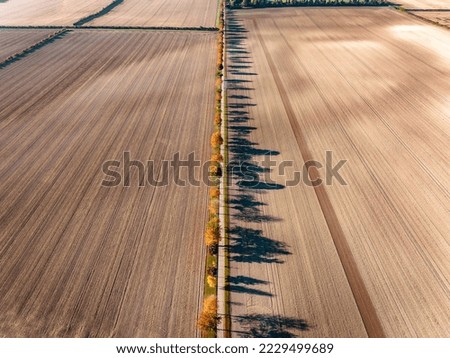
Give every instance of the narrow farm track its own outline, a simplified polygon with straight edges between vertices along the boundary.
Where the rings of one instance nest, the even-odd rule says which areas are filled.
[[[260,176],[257,187],[243,185],[243,175],[235,174],[230,192],[231,238],[231,297],[232,335],[237,336],[351,336],[426,337],[449,336],[450,274],[447,258],[450,254],[450,236],[449,153],[446,149],[450,133],[449,32],[387,9],[280,9],[235,11],[229,17],[228,54],[230,158],[261,161],[267,152],[278,166],[282,161],[293,161],[295,167],[286,169],[282,176],[277,165],[271,167],[272,177],[267,176],[268,167],[261,163],[250,168]],[[333,151],[334,165],[342,158],[348,161],[340,172],[348,185],[334,184],[313,188],[302,183],[293,186],[287,182],[306,161],[313,159],[325,165],[327,150]],[[310,179],[326,178],[324,170],[311,168]],[[251,256],[252,239],[264,244]]]
[[[215,35],[206,33],[74,31],[65,37],[0,71],[1,92],[0,97],[0,201],[0,296],[0,336],[75,337],[191,337],[196,335],[195,322],[202,297],[204,258],[202,218],[206,218],[207,188],[191,186],[137,187],[137,170],[132,170],[131,187],[102,187],[102,163],[107,160],[122,160],[123,151],[130,151],[132,159],[154,160],[156,177],[162,179],[165,174],[161,162],[179,151],[182,158],[195,151],[198,160],[206,160],[209,154],[208,137],[212,130],[214,91]]]

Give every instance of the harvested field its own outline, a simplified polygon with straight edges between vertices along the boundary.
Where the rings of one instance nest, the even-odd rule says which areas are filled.
[[[230,157],[233,171],[230,193],[230,304],[233,336],[242,337],[288,336],[333,337],[450,337],[450,275],[450,202],[449,197],[450,177],[448,144],[450,132],[450,32],[389,9],[336,8],[237,10],[228,15],[227,53]],[[344,186],[335,180],[332,185],[311,186],[287,183],[306,161],[315,160],[326,166],[326,151],[332,151],[335,165],[342,159],[348,160],[339,172],[348,184]],[[324,168],[310,170],[311,179],[326,179]],[[279,163],[292,160],[294,166],[281,175]],[[269,154],[276,165],[270,167],[260,160]],[[254,174],[259,172],[259,179],[248,180]],[[237,162],[246,162],[238,172]]]
[[[436,23],[450,28],[450,2],[447,0],[404,0],[406,1],[400,2],[405,8],[413,10],[411,13],[416,16],[432,21]],[[417,11],[417,9],[422,9],[425,11]],[[437,11],[439,10],[446,10],[444,11]]]
[[[196,152],[196,159],[206,160],[211,152],[208,143],[214,111],[215,34],[195,32],[83,31],[73,32],[0,71],[0,267],[0,337],[192,337],[197,335],[195,324],[203,294],[204,249],[202,235],[207,214],[207,186],[179,186],[172,184],[156,188],[152,186],[138,187],[138,170],[132,169],[131,187],[102,187],[102,164],[107,160],[119,160],[123,165],[122,152],[130,151],[131,159],[154,160],[153,171],[161,181],[165,173],[161,162],[179,152],[182,160],[191,152]]]
[[[156,0],[152,1],[132,0],[127,0],[106,15],[99,18],[89,23],[89,25],[98,26],[146,26],[157,27],[211,27],[215,26],[218,2],[215,0],[184,0],[174,1]]]
[[[413,12],[414,15],[430,20],[436,23],[447,27],[450,28],[450,10],[448,11],[417,11]]]
[[[394,3],[398,3],[402,5],[406,8],[417,9],[446,9],[450,8],[449,1],[447,0],[399,0],[394,2]]]
[[[44,0],[40,1],[32,0],[9,0],[5,2],[0,2],[0,25],[17,26],[28,26],[71,25],[80,19],[97,12],[109,4],[112,0]]]
[[[0,63],[5,60],[5,59],[18,53],[38,42],[55,32],[54,30],[12,30],[0,29]]]

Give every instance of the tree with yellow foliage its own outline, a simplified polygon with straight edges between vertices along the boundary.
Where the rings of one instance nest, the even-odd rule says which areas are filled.
[[[211,139],[211,146],[214,148],[216,148],[221,147],[219,146],[223,144],[223,139],[220,132],[218,131],[216,131],[212,134]]]
[[[202,311],[198,320],[197,325],[204,335],[211,330],[215,330],[220,319],[217,313],[217,299],[216,295],[210,295],[204,299]]]

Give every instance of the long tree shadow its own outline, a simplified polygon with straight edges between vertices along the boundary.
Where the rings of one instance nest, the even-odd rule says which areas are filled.
[[[228,235],[229,239],[228,253],[231,263],[242,264],[248,263],[263,264],[283,264],[283,257],[291,254],[288,247],[285,243],[266,236],[261,229],[248,227],[257,224],[280,221],[280,219],[263,213],[268,204],[260,199],[262,195],[272,190],[283,190],[284,186],[267,179],[272,169],[260,159],[279,155],[279,151],[260,147],[258,143],[251,140],[252,135],[258,128],[249,110],[257,105],[252,102],[253,80],[257,73],[252,72],[252,56],[245,43],[247,31],[240,20],[235,18],[230,10],[227,17],[227,74],[232,77],[226,79],[228,104],[227,108],[229,136],[228,140],[229,160],[227,171],[233,185],[230,189],[228,202],[231,219]],[[232,320],[246,332],[234,332],[243,337],[292,337],[296,335],[288,330],[303,330],[308,328],[306,321],[267,315],[246,315],[242,316],[233,316]],[[269,282],[249,276],[243,276],[241,273],[228,277],[225,289],[233,293],[255,296],[272,297],[273,293],[264,289]],[[243,305],[239,302],[229,302],[230,305]]]
[[[269,283],[266,281],[255,279],[247,276],[237,275],[239,276],[230,277],[227,284],[226,289],[232,292],[245,293],[254,295],[267,296],[272,296],[272,294],[256,288],[250,286],[259,285],[265,285]]]
[[[231,9],[240,9],[263,8],[283,8],[306,7],[356,7],[354,6],[363,7],[376,7],[399,6],[398,2],[392,2],[385,0],[308,0],[293,0],[289,1],[283,0],[249,0],[245,1],[241,0],[233,0],[226,4]]]
[[[261,208],[262,207],[268,205],[263,202],[261,202],[256,199],[252,195],[240,192],[239,192],[231,196],[229,200],[229,204],[233,211],[232,217],[238,220],[246,222],[268,222],[279,221],[280,219],[275,217],[263,214]]]
[[[257,263],[282,263],[285,262],[278,257],[282,255],[290,255],[290,254],[285,243],[268,238],[262,235],[262,231],[238,226],[234,226],[229,230],[230,242],[229,251],[231,260],[236,262]]]
[[[251,315],[234,316],[233,319],[238,322],[243,329],[242,331],[233,331],[239,338],[293,338],[297,337],[296,331],[307,331],[312,327],[305,320],[277,315],[253,314]]]
[[[226,78],[227,93],[229,102],[227,108],[229,137],[228,146],[230,157],[227,169],[229,176],[235,184],[236,189],[231,193],[229,203],[233,211],[232,215],[237,219],[247,222],[266,222],[280,220],[263,214],[261,210],[265,204],[256,199],[256,194],[269,190],[281,190],[284,186],[261,178],[262,174],[268,173],[272,170],[257,162],[257,157],[274,156],[279,155],[279,151],[268,149],[262,149],[258,147],[258,143],[253,142],[248,138],[258,128],[249,124],[253,119],[250,115],[249,108],[257,106],[251,100],[249,92],[254,89],[250,86],[253,82],[251,75],[246,73],[248,66],[241,63],[252,64],[251,55],[245,45],[247,31],[242,23],[234,17],[233,12],[228,12],[227,25],[227,57],[229,61],[228,68],[233,68],[232,78]],[[236,256],[248,257],[253,256],[258,252],[261,256],[261,261],[265,261],[274,255],[287,254],[287,252],[276,249],[277,242],[264,236],[257,230],[253,230],[232,226],[230,233],[233,237],[231,251],[238,253],[233,259],[240,259]],[[243,245],[236,243],[239,241],[249,248],[246,250],[254,253],[246,253]],[[252,250],[250,246],[255,246],[257,250]],[[244,234],[248,236],[237,239]]]
[[[31,55],[47,45],[51,44],[67,35],[72,30],[63,29],[45,38],[20,52],[16,54],[11,56],[0,63],[0,70]]]
[[[124,2],[124,0],[112,0],[112,2],[103,8],[99,11],[93,14],[87,16],[81,19],[74,23],[74,27],[79,27],[85,24],[105,15],[112,11],[115,8]]]

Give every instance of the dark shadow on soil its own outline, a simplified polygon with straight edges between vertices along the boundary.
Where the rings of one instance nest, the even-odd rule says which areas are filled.
[[[257,284],[266,284],[269,282],[262,280],[256,279],[246,276],[239,275],[234,277],[229,278],[229,282],[233,284],[256,285]]]
[[[280,154],[277,150],[259,148],[258,143],[252,142],[248,137],[258,128],[249,124],[254,120],[250,116],[249,108],[257,105],[251,102],[249,92],[254,90],[252,86],[253,81],[252,77],[258,74],[249,74],[246,69],[250,67],[242,63],[252,64],[251,56],[245,44],[247,31],[241,22],[234,17],[233,13],[229,10],[227,20],[227,49],[228,69],[232,69],[231,78],[226,78],[226,84],[228,99],[228,104],[227,108],[229,137],[228,146],[230,157],[227,170],[230,178],[237,185],[238,189],[230,195],[230,205],[238,215],[239,220],[250,222],[274,221],[278,219],[261,214],[261,208],[264,204],[255,199],[257,194],[269,190],[277,190],[284,189],[283,185],[261,179],[261,174],[268,173],[271,169],[263,166],[256,160],[265,157],[275,156]],[[236,56],[237,52],[246,56]]]
[[[62,38],[70,32],[70,30],[61,30],[56,33],[51,35],[35,44],[26,49],[21,52],[11,56],[2,62],[0,64],[0,70],[14,63],[19,61],[28,56],[34,53],[44,47]]]
[[[385,0],[292,0],[288,1],[284,0],[231,0],[227,2],[227,6],[232,9],[241,9],[264,8],[275,8],[298,7],[385,7],[394,5],[398,5]]]
[[[87,23],[105,15],[112,11],[112,10],[118,6],[123,3],[124,0],[113,0],[112,3],[111,3],[96,13],[81,19],[75,23],[74,22],[74,26],[81,26]]]
[[[427,8],[423,9],[416,9],[418,8],[411,9],[409,8],[405,10],[409,12],[450,12],[450,8],[440,9],[431,9]]]
[[[272,296],[272,294],[268,292],[261,290],[253,288],[240,285],[236,285],[226,284],[225,289],[231,292],[246,293],[246,294],[264,296]]]
[[[281,154],[275,149],[262,148],[249,138],[258,128],[257,119],[253,118],[249,110],[257,105],[252,102],[251,92],[254,91],[253,80],[257,73],[251,72],[252,56],[245,44],[247,31],[239,20],[235,18],[232,11],[228,11],[226,39],[227,43],[227,74],[232,77],[226,81],[228,103],[227,107],[228,123],[228,140],[229,160],[227,171],[233,185],[229,190],[230,227],[228,232],[229,240],[228,250],[230,263],[283,264],[283,257],[291,254],[288,247],[285,243],[266,236],[259,227],[251,228],[252,224],[259,224],[280,221],[279,218],[264,214],[264,209],[269,205],[260,199],[266,193],[272,190],[283,190],[285,187],[266,178],[272,170],[263,159]],[[288,330],[306,330],[308,326],[303,320],[267,315],[248,315],[230,317],[246,332],[234,332],[240,337],[292,337],[296,336]],[[226,289],[233,293],[255,296],[270,297],[274,294],[264,289],[269,282],[252,277],[240,275],[228,277]],[[241,305],[237,302],[229,302],[230,306]]]
[[[311,327],[305,320],[275,315],[253,314],[254,315],[232,316],[235,321],[239,323],[244,330],[242,331],[233,331],[237,337],[242,338],[293,338],[298,337],[290,331],[292,330],[301,331],[308,331]]]
[[[284,262],[279,256],[290,255],[286,244],[282,242],[274,240],[264,236],[261,230],[257,230],[234,225],[229,231],[230,241],[229,252],[231,261],[251,263],[276,263],[280,264]]]
[[[246,222],[268,222],[279,221],[280,219],[271,216],[265,215],[261,212],[261,207],[268,205],[254,198],[254,196],[240,192],[236,194],[231,196],[229,200],[229,204],[233,211],[232,218]]]

